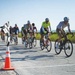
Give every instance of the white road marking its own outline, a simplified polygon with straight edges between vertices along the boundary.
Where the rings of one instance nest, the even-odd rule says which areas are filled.
[[[59,67],[64,67],[75,66],[75,64],[62,64],[64,65],[60,64],[62,65],[53,65],[41,66],[17,66],[17,70],[18,68],[21,69],[18,67],[25,68],[52,68],[56,67],[54,68]]]

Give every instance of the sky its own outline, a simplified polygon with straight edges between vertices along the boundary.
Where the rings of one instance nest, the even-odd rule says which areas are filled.
[[[0,26],[4,25],[7,21],[9,21],[11,26],[14,27],[16,23],[18,26],[20,30],[22,26],[28,22],[26,21],[30,20],[31,23],[35,23],[36,26],[39,31],[40,29],[40,28],[42,24],[43,21],[45,21],[45,18],[49,18],[49,20],[51,24],[51,28],[52,30],[56,30],[56,26],[58,25],[60,21],[63,21],[63,19],[66,15],[69,19],[69,21],[71,30],[75,30],[75,0],[0,0]]]

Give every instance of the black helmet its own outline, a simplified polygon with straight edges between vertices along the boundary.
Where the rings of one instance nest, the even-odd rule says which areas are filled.
[[[69,21],[69,18],[68,17],[64,17],[64,21]]]
[[[46,18],[45,21],[48,22],[49,20],[49,18]]]

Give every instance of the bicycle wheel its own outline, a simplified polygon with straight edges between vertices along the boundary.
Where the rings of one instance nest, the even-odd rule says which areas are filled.
[[[39,47],[41,47],[41,50],[44,50],[44,46],[43,45]]]
[[[60,42],[57,41],[59,40],[56,40],[54,46],[56,54],[60,54],[61,52],[61,48],[58,46],[60,46]]]
[[[43,41],[40,41],[40,46],[41,50],[44,50],[44,46]]]
[[[50,52],[52,47],[52,44],[50,39],[45,40],[47,41],[47,47],[46,48],[48,52]]]
[[[67,40],[64,46],[64,51],[67,57],[70,57],[72,55],[73,51],[73,45],[71,41],[69,40]]]
[[[18,44],[17,37],[15,35],[13,39],[14,39],[14,44],[17,45]]]
[[[33,39],[33,47],[35,47],[37,43],[37,41],[35,37]]]
[[[24,43],[26,49],[28,46],[28,42],[26,41]]]
[[[32,38],[29,38],[29,48],[31,49],[33,47],[32,44]]]

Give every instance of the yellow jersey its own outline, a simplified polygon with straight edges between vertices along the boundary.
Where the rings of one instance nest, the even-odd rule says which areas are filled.
[[[48,28],[50,26],[50,22],[46,23],[47,22],[42,22],[42,26],[45,28]]]

